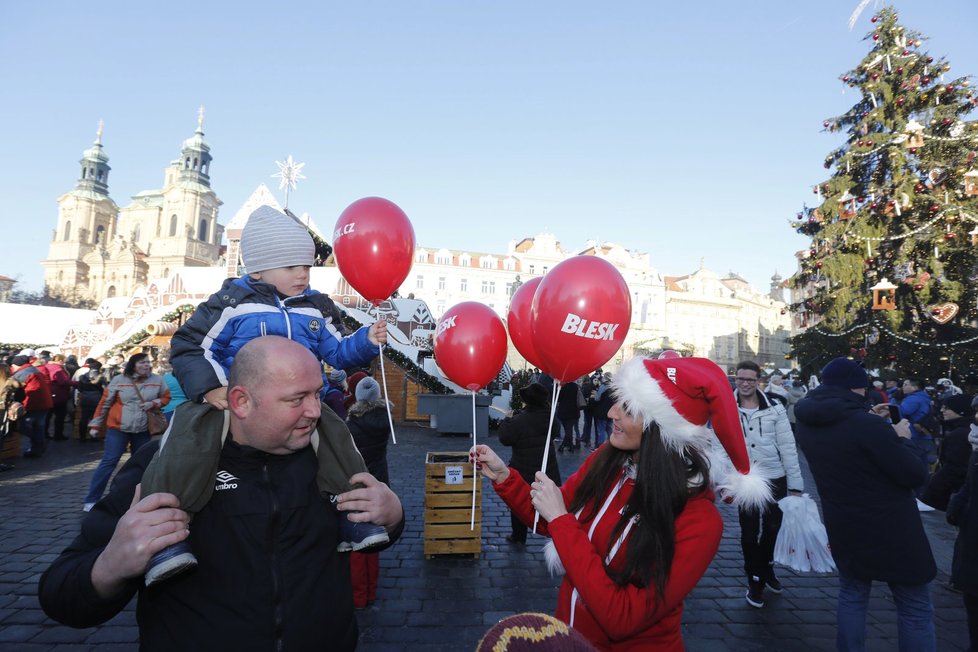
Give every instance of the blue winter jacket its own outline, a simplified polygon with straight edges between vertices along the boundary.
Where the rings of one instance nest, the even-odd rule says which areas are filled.
[[[931,401],[928,395],[925,391],[921,390],[906,395],[900,403],[899,407],[902,416],[910,422],[912,437],[914,439],[933,439],[930,435],[925,434],[916,428],[916,424],[927,417],[931,414]]]
[[[302,295],[281,299],[270,284],[244,277],[226,280],[220,291],[210,296],[174,334],[171,341],[171,362],[175,375],[190,400],[200,402],[208,391],[228,384],[228,373],[236,354],[247,342],[264,335],[277,335],[291,339],[307,347],[320,360],[335,368],[345,369],[366,364],[379,353],[379,348],[368,340],[367,325],[345,339],[333,319],[340,315],[329,297],[308,287]]]

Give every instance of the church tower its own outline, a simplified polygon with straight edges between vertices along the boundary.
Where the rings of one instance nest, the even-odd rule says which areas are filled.
[[[193,135],[182,143],[180,158],[172,162],[165,170],[163,188],[141,192],[132,197],[132,203],[120,211],[119,232],[141,252],[146,269],[142,283],[165,277],[178,267],[215,266],[219,260],[224,227],[217,222],[219,208],[222,203],[211,188],[209,175],[212,158],[209,145],[204,141],[203,122],[204,115],[202,106],[198,113],[197,129]]]
[[[108,193],[109,158],[105,153],[102,146],[103,125],[100,121],[94,145],[83,152],[80,175],[74,189],[58,198],[58,223],[51,240],[48,257],[41,263],[45,270],[45,284],[50,294],[68,299],[93,298],[90,286],[90,270],[84,259],[92,255],[100,256],[98,251],[104,249],[106,242],[113,237],[115,224],[119,209]]]

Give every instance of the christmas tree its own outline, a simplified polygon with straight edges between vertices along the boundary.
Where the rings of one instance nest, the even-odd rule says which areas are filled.
[[[791,307],[797,325],[807,329],[792,340],[794,354],[806,374],[816,372],[831,358],[840,355],[863,357],[868,368],[889,369],[893,375],[918,375],[930,380],[954,370],[955,377],[978,371],[978,123],[964,119],[978,103],[967,76],[954,78],[949,63],[920,49],[925,37],[900,25],[896,11],[888,6],[872,18],[872,30],[866,37],[872,48],[858,66],[841,77],[842,82],[857,92],[858,102],[842,115],[824,122],[825,131],[846,133],[846,142],[827,156],[824,165],[834,173],[812,189],[820,203],[799,213],[794,228],[812,239],[808,250],[800,254],[800,270],[791,280],[795,301]]]

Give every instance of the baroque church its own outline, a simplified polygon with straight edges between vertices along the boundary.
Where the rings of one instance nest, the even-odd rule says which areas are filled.
[[[58,198],[58,222],[50,244],[48,257],[41,263],[45,271],[45,284],[50,295],[75,300],[85,299],[97,302],[107,297],[128,296],[138,287],[147,285],[152,280],[169,276],[171,271],[183,267],[212,267],[222,263],[222,243],[224,227],[218,223],[218,210],[222,203],[210,186],[211,153],[203,134],[203,111],[201,107],[196,132],[182,143],[180,156],[165,169],[162,188],[139,192],[121,209],[109,195],[109,159],[102,146],[102,127],[100,123],[94,144],[84,152],[80,164],[80,175],[74,189]]]

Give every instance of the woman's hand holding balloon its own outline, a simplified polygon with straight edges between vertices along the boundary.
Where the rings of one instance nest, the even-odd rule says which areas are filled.
[[[552,521],[567,513],[566,507],[563,496],[559,488],[545,473],[538,471],[535,476],[535,480],[531,485],[531,499],[534,507],[541,517],[548,522]]]
[[[494,484],[498,484],[506,480],[509,476],[510,472],[509,468],[489,446],[483,444],[479,444],[471,448],[470,453],[470,459],[476,466],[483,476],[491,480]]]

